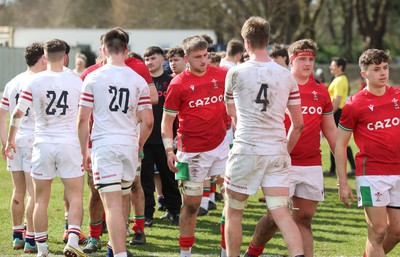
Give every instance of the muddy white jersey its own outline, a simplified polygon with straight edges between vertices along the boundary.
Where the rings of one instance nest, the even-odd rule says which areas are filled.
[[[284,124],[285,112],[288,105],[300,105],[300,96],[298,86],[295,80],[289,70],[273,62],[262,62],[248,61],[230,69],[229,70],[226,78],[225,89],[225,101],[228,103],[234,103],[236,108],[237,124],[232,152],[240,154],[272,155],[287,154],[287,146],[286,133]]]
[[[27,71],[18,75],[9,82],[5,87],[0,107],[5,110],[9,111],[10,117],[11,117],[14,110],[18,101],[22,87],[28,83],[31,78],[32,73]],[[28,108],[23,118],[19,129],[16,135],[15,142],[18,147],[32,147],[34,136],[34,118],[33,113],[30,108]]]
[[[79,145],[76,122],[77,116],[79,99],[82,85],[80,78],[73,74],[68,72],[54,72],[49,70],[32,75],[32,78],[28,84],[24,86],[20,93],[19,102],[27,105],[33,110],[35,119],[35,136],[34,143],[62,143],[75,145]]]
[[[130,68],[126,66],[115,66],[107,64],[87,75],[83,84],[80,105],[93,108],[93,113],[94,123],[91,138],[94,146],[114,144],[127,145],[138,145],[138,132],[136,128],[136,112],[152,108],[149,91],[148,84],[143,78]]]

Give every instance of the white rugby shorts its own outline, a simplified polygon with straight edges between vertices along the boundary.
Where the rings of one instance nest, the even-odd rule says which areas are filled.
[[[45,180],[52,179],[57,176],[61,178],[74,178],[79,177],[84,175],[83,167],[81,163],[82,159],[80,152],[80,147],[75,145],[63,144],[55,143],[57,144],[49,143],[38,143],[34,145],[32,155],[32,170],[31,174],[32,178]]]
[[[230,152],[229,154],[225,176],[224,186],[236,192],[248,195],[252,195],[256,194],[259,187],[285,187],[289,188],[290,182],[290,167],[291,161],[289,155],[257,155],[233,154]]]
[[[358,207],[365,206],[383,206],[400,207],[400,175],[379,175],[377,176],[356,176],[356,186],[358,202]]]
[[[293,166],[289,169],[291,170],[290,176],[291,178],[290,189],[289,187],[290,196],[294,196],[305,199],[315,201],[324,201],[324,186],[322,166]]]
[[[14,152],[10,153],[13,155],[13,160],[7,158],[7,170],[12,172],[13,171],[18,171],[31,172],[31,170],[32,148],[28,147],[18,147],[17,146],[15,154]]]
[[[97,147],[93,145],[91,153],[92,164],[93,178],[94,184],[106,184],[111,182],[120,181],[133,181],[135,178],[136,171],[138,163],[138,149],[131,145],[106,145]]]
[[[178,151],[176,155],[179,163],[188,163],[189,175],[189,181],[196,182],[203,182],[205,178],[222,174],[225,172],[226,164],[229,150],[229,146],[224,139],[221,144],[214,149],[209,151],[196,153],[189,153]]]

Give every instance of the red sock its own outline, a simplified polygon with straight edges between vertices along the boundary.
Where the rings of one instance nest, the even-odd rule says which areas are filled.
[[[257,257],[262,254],[263,250],[265,246],[254,246],[252,242],[253,241],[251,241],[249,246],[246,252],[249,254],[254,255],[256,257]]]
[[[210,193],[210,188],[208,187],[204,187],[203,190],[203,197],[209,197]]]
[[[179,240],[179,244],[181,248],[191,248],[193,246],[195,239],[194,235],[193,237],[182,237],[180,236]]]
[[[90,222],[89,227],[89,234],[92,238],[99,239],[101,234],[102,226],[102,221],[101,221],[94,223]]]
[[[144,224],[145,220],[144,216],[138,216],[136,217],[135,215],[134,222],[132,229],[135,233],[139,230],[142,230],[140,231],[144,232]]]
[[[224,232],[225,234],[225,229],[224,224],[221,223],[220,225],[221,241],[221,248],[226,249],[225,237]]]

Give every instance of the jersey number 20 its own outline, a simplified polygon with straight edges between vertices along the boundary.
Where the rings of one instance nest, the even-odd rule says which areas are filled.
[[[128,88],[123,88],[117,89],[117,88],[113,86],[109,86],[109,93],[113,95],[113,97],[109,105],[109,107],[110,111],[115,112],[117,112],[120,108],[122,112],[126,114],[128,109],[128,107],[129,97],[130,93]]]
[[[269,100],[267,99],[267,95],[268,85],[266,84],[261,84],[261,85],[260,89],[257,95],[257,97],[255,101],[258,104],[263,104],[263,109],[262,107],[261,111],[266,111],[266,108],[269,104]]]

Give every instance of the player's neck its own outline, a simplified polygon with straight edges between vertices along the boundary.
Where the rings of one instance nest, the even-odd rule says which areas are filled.
[[[249,57],[249,58],[251,61],[262,62],[270,62],[271,60],[268,55],[266,50],[264,49],[252,49],[249,53],[248,51]]]
[[[164,72],[164,71],[163,69],[159,69],[159,70],[152,72],[150,72],[151,77],[156,78],[156,77],[160,77]]]
[[[107,64],[109,64],[115,66],[126,66],[125,61],[125,56],[120,54],[115,55],[113,54],[111,55],[109,55],[106,60],[107,60]]]
[[[369,84],[368,83],[366,87],[368,91],[372,94],[377,96],[381,96],[385,94],[386,92],[386,86],[377,86]]]
[[[64,68],[63,62],[48,62],[47,65],[47,70],[54,72],[61,72],[65,69]]]
[[[294,73],[292,73],[298,85],[304,85],[309,81],[310,77],[308,77],[300,76]]]

